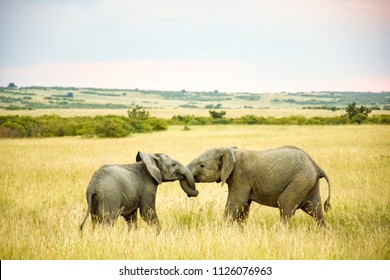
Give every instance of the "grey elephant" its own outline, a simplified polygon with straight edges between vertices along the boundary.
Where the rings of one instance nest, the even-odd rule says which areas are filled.
[[[228,184],[228,196],[225,211],[225,216],[236,221],[241,222],[247,218],[251,202],[254,201],[260,204],[279,208],[282,222],[288,223],[297,209],[301,209],[313,217],[320,226],[328,227],[322,211],[319,183],[319,178],[325,178],[328,184],[328,197],[324,204],[324,211],[330,210],[330,196],[331,190],[329,178],[314,160],[304,150],[291,146],[286,146],[278,148],[260,151],[248,150],[233,148],[218,148],[208,149],[190,162],[187,166],[193,174],[196,182],[220,182]]]
[[[164,154],[150,154],[138,152],[136,159],[136,163],[121,165],[116,164],[104,165],[93,174],[86,191],[86,196],[88,204],[88,210],[80,226],[81,231],[87,218],[91,214],[93,225],[97,223],[104,223],[113,225],[119,216],[123,216],[129,225],[129,229],[136,226],[138,207],[141,216],[149,225],[156,225],[159,229],[159,222],[155,207],[157,187],[160,183],[165,182],[179,180],[184,191],[190,197],[195,197],[199,194],[195,187],[194,179],[192,174],[186,166]]]

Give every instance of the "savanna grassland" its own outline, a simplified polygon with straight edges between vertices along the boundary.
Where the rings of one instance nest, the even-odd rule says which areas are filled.
[[[230,125],[190,127],[190,131],[184,131],[182,126],[174,126],[165,131],[137,135],[119,139],[86,139],[77,137],[22,139],[0,139],[0,209],[0,259],[234,259],[390,259],[390,130],[388,126],[374,125],[322,126],[250,126]],[[288,227],[282,227],[279,223],[279,209],[252,204],[248,221],[242,226],[226,224],[223,219],[223,211],[227,196],[227,186],[222,187],[218,184],[198,184],[199,197],[188,199],[177,182],[165,183],[159,186],[157,194],[157,211],[163,228],[159,235],[139,218],[139,228],[129,232],[123,218],[119,220],[114,228],[99,227],[93,231],[90,219],[86,223],[83,233],[79,232],[79,225],[86,211],[85,189],[93,172],[105,163],[134,163],[137,151],[165,153],[186,164],[208,147],[235,146],[251,149],[264,149],[287,144],[300,146],[308,152],[329,175],[332,185],[332,210],[325,215],[332,229],[325,231],[317,228],[313,219],[301,211],[297,212]],[[321,190],[323,201],[327,198],[326,182],[321,179]]]

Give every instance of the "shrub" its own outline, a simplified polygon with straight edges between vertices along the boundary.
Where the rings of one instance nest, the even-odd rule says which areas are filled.
[[[257,117],[259,116],[250,115],[246,115],[236,119],[234,122],[238,124],[246,124],[250,125],[259,124],[267,124],[267,119],[261,116]]]
[[[131,131],[130,126],[123,118],[111,116],[112,117],[97,117],[98,123],[96,127],[96,135],[100,137],[105,137],[109,138],[118,137],[124,137],[130,134]]]
[[[219,111],[209,110],[209,112],[210,116],[214,119],[219,119],[224,118],[225,114],[226,116],[226,111],[222,110],[223,111]]]
[[[350,120],[347,115],[335,117],[318,117],[306,118],[302,116],[294,116],[279,118],[248,115],[233,119],[231,118],[219,118],[187,116],[175,116],[168,120],[151,117],[146,114],[141,113],[141,115],[129,117],[112,115],[91,117],[79,117],[63,118],[56,115],[45,115],[40,117],[18,116],[0,116],[0,137],[12,138],[21,137],[48,137],[77,136],[90,137],[94,136],[103,137],[124,137],[134,133],[142,133],[156,131],[166,130],[169,125],[184,125],[187,127],[191,125],[237,124],[259,125],[344,125],[352,123],[363,124],[361,123],[390,125],[390,115],[376,115],[369,117],[363,113],[358,113]]]
[[[358,113],[352,117],[352,121],[355,123],[361,124],[365,122],[367,120],[368,116],[366,114],[362,113]]]
[[[151,131],[160,131],[167,130],[168,126],[168,122],[162,119],[155,118],[153,117],[154,118],[149,118],[146,122],[150,125],[151,129]]]
[[[345,108],[345,109],[350,120],[354,121],[353,120],[354,117],[359,114],[367,116],[371,111],[371,109],[364,106],[357,107],[355,102],[354,102],[350,104]],[[360,117],[357,117],[357,120],[361,121],[363,117],[362,116],[358,116]]]
[[[37,120],[31,117],[27,116],[21,116],[15,115],[17,116],[8,116],[0,117],[0,128],[6,128],[6,133],[15,137],[34,137],[41,136],[41,127]]]
[[[366,120],[366,123],[377,124],[390,124],[390,115],[386,115],[382,114],[383,115],[375,115],[371,117]]]
[[[230,124],[232,123],[232,119],[220,118],[215,118],[217,119],[212,119],[211,122],[211,124],[221,124],[225,125]]]

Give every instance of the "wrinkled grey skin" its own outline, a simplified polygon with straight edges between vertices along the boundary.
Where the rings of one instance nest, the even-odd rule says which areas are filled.
[[[325,178],[328,183],[329,196],[324,205],[325,212],[330,209],[330,193],[331,189],[328,176],[324,172],[304,150],[291,146],[286,146],[273,149],[258,151],[230,148],[220,148],[208,149],[197,157],[187,166],[193,174],[196,182],[220,182],[228,184],[228,197],[225,209],[225,217],[241,222],[247,218],[251,202],[254,201],[260,204],[279,208],[282,222],[288,223],[297,209],[301,209],[313,217],[320,226],[328,227],[322,211],[319,183],[319,178]]]
[[[136,226],[137,216],[137,209],[139,208],[141,217],[149,224],[159,227],[159,223],[155,207],[157,187],[160,183],[170,181],[181,180],[181,186],[190,198],[198,195],[198,191],[195,188],[194,178],[188,168],[175,160],[164,154],[149,154],[138,152],[136,159],[137,163],[122,165],[104,165],[94,173],[89,183],[86,193],[88,208],[86,215],[80,226],[81,231],[90,212],[94,226],[97,222],[113,225],[116,220],[120,215],[124,217],[130,228]]]

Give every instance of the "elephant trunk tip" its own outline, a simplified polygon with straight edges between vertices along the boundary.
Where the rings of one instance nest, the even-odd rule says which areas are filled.
[[[199,193],[197,190],[193,190],[190,195],[188,192],[187,195],[189,197],[197,197]]]
[[[199,192],[195,189],[195,185],[193,181],[191,183],[193,184],[189,184],[188,180],[187,179],[184,179],[180,180],[180,185],[184,191],[187,195],[189,197],[197,197]],[[190,186],[193,185],[193,187]]]

